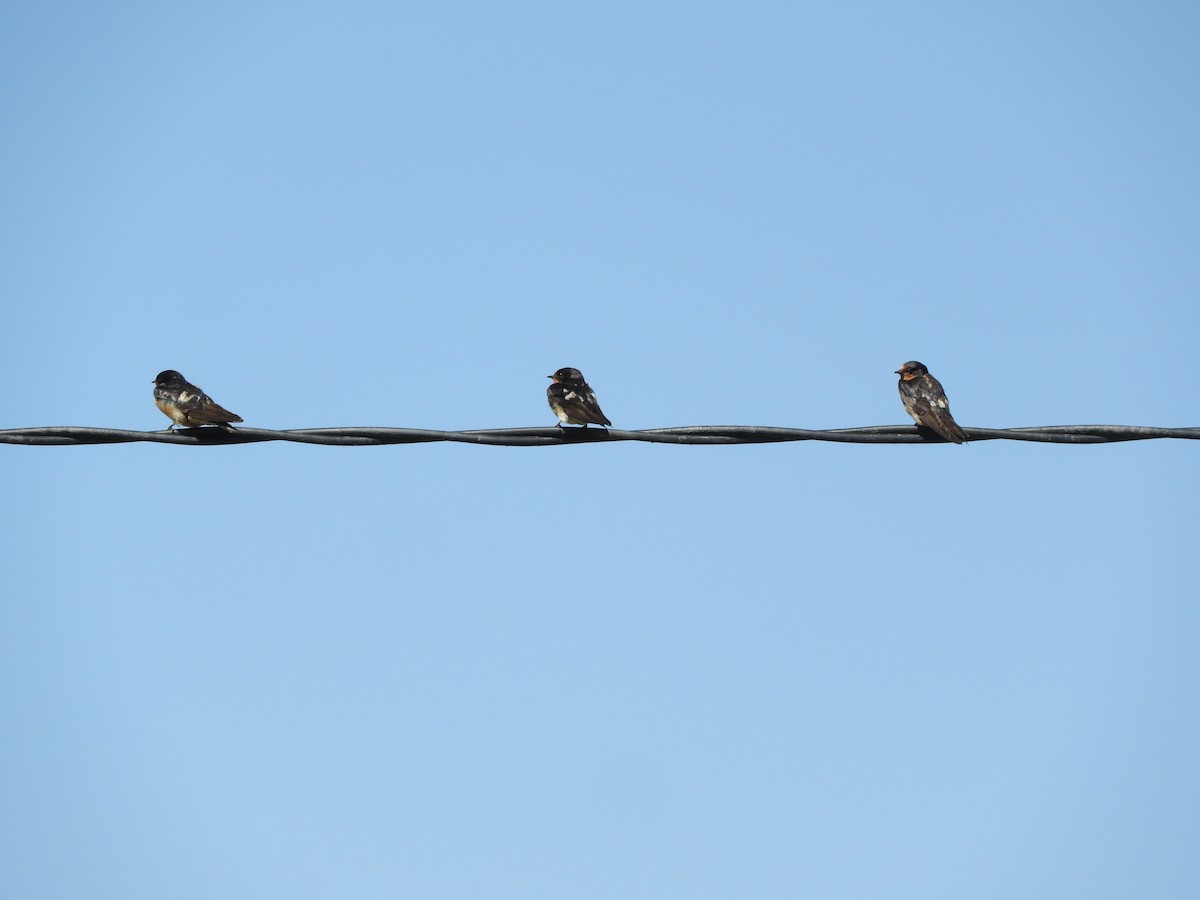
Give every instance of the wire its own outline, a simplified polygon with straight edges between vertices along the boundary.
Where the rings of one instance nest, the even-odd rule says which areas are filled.
[[[545,446],[622,441],[674,444],[752,444],[801,441],[898,444],[945,443],[943,439],[924,429],[909,424],[825,430],[815,430],[759,426],[690,426],[632,431],[618,429],[537,427],[458,431],[378,427],[355,427],[279,430],[239,428],[231,433],[215,427],[193,428],[176,431],[143,431],[69,426],[41,427],[0,430],[0,443],[31,445],[85,445],[142,442],[205,446],[281,441],[332,446],[369,446],[437,442],[449,442],[507,446]],[[1006,440],[1051,443],[1092,444],[1168,438],[1200,440],[1200,428],[1169,428],[1109,425],[1071,425],[1003,429],[967,428],[971,441]]]

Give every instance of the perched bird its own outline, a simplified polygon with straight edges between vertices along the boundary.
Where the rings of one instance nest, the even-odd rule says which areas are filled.
[[[936,378],[929,373],[925,365],[916,361],[908,361],[895,372],[901,376],[897,386],[905,409],[918,425],[930,429],[948,441],[960,444],[967,441],[968,435],[955,421],[950,412],[947,399],[942,386]]]
[[[585,381],[581,372],[575,368],[566,367],[558,369],[553,375],[547,376],[554,382],[548,387],[547,396],[549,405],[559,419],[559,429],[564,424],[581,425],[585,427],[590,423],[607,426],[612,424],[602,411],[591,388]]]
[[[228,431],[235,431],[230,423],[243,421],[240,417],[220,406],[200,389],[185,380],[181,374],[174,370],[165,370],[156,376],[153,394],[156,405],[174,423],[167,428],[172,431],[175,426],[194,427],[205,425],[216,425]]]

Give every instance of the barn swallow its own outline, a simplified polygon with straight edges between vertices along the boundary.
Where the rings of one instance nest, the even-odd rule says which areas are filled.
[[[239,416],[223,408],[197,387],[186,381],[180,373],[174,370],[165,370],[156,376],[153,394],[156,405],[173,423],[167,430],[172,431],[175,426],[194,427],[205,425],[216,425],[227,431],[235,431],[230,423],[243,421]]]
[[[955,421],[951,414],[944,390],[936,378],[929,373],[925,365],[916,361],[908,361],[895,372],[901,376],[897,386],[905,409],[918,425],[929,429],[948,441],[960,444],[967,441],[968,435]]]
[[[582,425],[586,428],[589,423],[605,426],[611,426],[611,422],[604,414],[599,406],[594,393],[579,370],[564,366],[548,377],[554,382],[547,388],[547,397],[549,405],[559,419],[559,429],[564,424]]]

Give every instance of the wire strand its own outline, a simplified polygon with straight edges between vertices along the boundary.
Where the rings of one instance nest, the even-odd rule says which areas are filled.
[[[944,439],[923,428],[909,425],[887,425],[840,429],[818,430],[762,426],[690,426],[629,431],[620,429],[535,427],[456,431],[379,427],[348,427],[282,430],[242,428],[229,432],[213,427],[183,429],[176,431],[144,431],[72,426],[38,427],[0,430],[0,443],[37,446],[54,445],[88,445],[142,442],[203,446],[210,446],[280,441],[330,446],[371,446],[439,442],[448,442],[503,446],[546,446],[623,441],[671,444],[750,444],[807,441],[896,444],[945,443]],[[1005,440],[1047,443],[1089,444],[1158,439],[1200,440],[1200,427],[1174,428],[1113,425],[1069,425],[1001,429],[967,428],[970,441]]]

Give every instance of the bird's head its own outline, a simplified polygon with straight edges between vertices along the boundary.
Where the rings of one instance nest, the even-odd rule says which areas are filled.
[[[172,370],[164,370],[157,375],[154,381],[155,386],[168,386],[182,383],[186,380],[178,371]]]
[[[905,381],[909,381],[929,373],[925,365],[917,361],[910,361],[903,364],[896,372]]]
[[[556,383],[582,383],[584,380],[582,373],[577,369],[570,367],[564,367],[559,369],[549,377]]]

